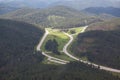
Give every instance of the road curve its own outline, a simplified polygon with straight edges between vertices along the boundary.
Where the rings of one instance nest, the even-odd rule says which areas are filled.
[[[57,58],[53,57],[49,55],[44,52],[42,52],[42,56],[43,55],[47,57],[49,61],[54,62],[60,64],[66,64],[70,62],[68,61],[67,61]],[[49,33],[45,28],[45,33],[42,38],[38,45],[37,46],[36,50],[39,51],[41,51],[41,47],[45,39]]]
[[[41,47],[45,39],[49,33],[45,28],[45,34],[43,36],[36,49],[38,50],[36,51],[41,51]]]
[[[74,56],[70,54],[67,50],[68,47],[72,42],[74,40],[72,35],[70,35],[64,32],[70,39],[68,43],[64,46],[63,51],[66,55],[73,59],[81,62],[87,64],[92,65],[96,67],[100,66],[98,67],[101,69],[107,71],[113,72],[120,73],[120,70],[111,68],[110,67],[106,67],[101,65],[95,64],[91,62],[81,60],[81,59]],[[81,33],[85,32],[85,30],[86,30],[88,26],[85,26],[83,30],[82,29]]]
[[[79,59],[70,54],[67,50],[68,46],[72,43],[73,39],[72,35],[70,35],[64,32],[64,34],[65,34],[70,37],[70,39],[68,43],[64,46],[63,51],[66,55],[75,60],[79,61]]]
[[[67,50],[68,46],[72,43],[73,39],[74,39],[72,35],[68,35],[70,34],[64,32],[64,34],[68,36],[70,39],[68,43],[64,46],[63,51],[64,53],[73,59],[79,61],[79,58],[76,57],[70,54]],[[83,30],[80,32],[82,33],[86,30],[88,26],[85,26]]]

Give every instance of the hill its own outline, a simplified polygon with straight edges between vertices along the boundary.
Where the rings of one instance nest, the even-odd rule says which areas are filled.
[[[1,16],[0,17],[6,19],[10,19],[14,20],[23,21],[30,23],[31,23],[44,27],[54,27],[61,28],[74,27],[78,27],[84,25],[85,25],[85,20],[87,20],[88,24],[90,24],[96,22],[102,21],[103,20],[98,17],[94,15],[82,12],[80,12],[74,9],[63,6],[55,6],[57,7],[53,7],[44,9],[21,9],[14,12],[9,13]]]
[[[18,7],[19,8],[24,7],[37,8],[44,8],[48,6],[50,4],[57,1],[58,0],[50,0],[52,1],[46,0],[30,0],[32,1],[26,0],[4,0],[0,1],[1,6],[2,5],[6,5],[12,7]]]
[[[120,36],[119,38],[120,34],[120,19],[115,19],[113,20],[100,23],[96,23],[89,26],[86,32],[82,34],[79,34],[79,35],[72,47],[73,51],[73,53],[77,56],[85,58],[90,61],[98,64],[111,67],[115,68],[120,69],[120,53],[119,55],[120,51]]]
[[[18,8],[11,7],[3,6],[0,5],[0,15],[3,14],[17,10]]]
[[[19,69],[17,70],[21,70],[20,71],[29,66],[31,66],[40,62],[43,58],[43,57],[40,53],[36,53],[34,49],[37,44],[39,40],[42,36],[43,34],[43,30],[40,29],[30,24],[25,23],[23,22],[19,22],[15,21],[7,20],[0,19],[0,46],[1,44],[0,49],[0,80],[6,80],[1,78],[5,76],[8,77],[5,75],[9,75],[12,74],[12,70]]]
[[[119,6],[120,1],[118,0],[101,0],[97,1],[93,0],[83,0],[85,1],[81,0],[30,0],[32,1],[26,0],[0,0],[0,4],[1,3],[0,5],[9,5],[7,6],[14,7],[20,7],[18,8],[24,7],[39,8],[44,8],[48,7],[61,5],[71,7],[79,10],[84,9],[90,7],[109,7],[110,6],[115,7],[119,7],[120,9],[120,4]]]
[[[42,62],[44,58],[41,54],[41,52],[36,52],[35,47],[39,41],[43,34],[43,30],[40,29],[33,25],[22,22],[7,20],[0,19],[0,46],[0,80],[119,80],[119,77],[115,76],[114,76],[110,73],[99,69],[92,66],[92,65],[90,66],[82,63],[76,62],[71,62],[68,64],[64,65],[60,65],[44,64]]]
[[[91,7],[108,7],[113,6],[111,7],[116,7],[120,8],[120,4],[119,6],[120,1],[118,0],[98,0],[100,1],[96,0],[98,1],[94,0],[83,0],[85,1],[81,0],[74,0],[76,1],[72,0],[66,0],[62,1],[59,1],[52,3],[52,7],[54,5],[62,5],[74,8],[78,10],[80,10]]]
[[[14,10],[20,9],[18,7],[14,7],[0,3],[0,15],[3,14],[5,14],[9,12],[16,11]]]
[[[82,11],[84,11],[95,14],[99,15],[102,14],[108,14],[118,17],[120,17],[120,8],[108,7],[104,8],[106,7],[89,7],[91,8],[87,8]]]

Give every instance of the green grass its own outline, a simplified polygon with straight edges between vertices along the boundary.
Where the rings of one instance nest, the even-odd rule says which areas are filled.
[[[46,52],[48,55],[61,59],[69,61],[75,61],[72,59],[64,53],[62,52],[60,51],[62,51],[65,44],[69,41],[69,37],[63,33],[63,32],[58,29],[54,29],[48,28],[46,29],[50,32],[49,33],[44,42],[43,43],[42,48],[41,46],[42,51]],[[46,50],[45,49],[45,45],[48,40],[50,40],[51,38],[51,40],[56,39],[56,42],[57,40],[59,47],[58,45],[58,50],[60,53],[60,55],[56,55],[55,53],[49,52]],[[70,45],[68,48],[68,52],[73,55],[75,54],[70,50],[73,43],[75,43],[75,39],[76,39],[78,34],[82,31],[83,27],[78,27],[76,28],[70,28],[67,33],[73,35],[74,40]],[[84,57],[84,58],[81,59],[86,60],[88,59]],[[71,33],[71,31],[74,31],[74,34]],[[46,64],[46,61],[45,62]]]
[[[66,55],[62,52],[60,51],[62,51],[65,44],[69,41],[69,37],[66,35],[61,31],[57,29],[54,29],[48,28],[46,29],[50,32],[49,33],[44,42],[43,43],[42,48],[41,46],[42,51],[46,52],[48,55],[61,59],[71,61],[73,61],[73,59],[72,59]],[[58,50],[60,53],[60,55],[56,55],[55,53],[49,52],[46,50],[45,49],[45,45],[48,40],[50,40],[51,38],[51,40],[56,39],[56,42],[57,40],[59,47],[58,45]],[[45,61],[45,63],[46,63],[46,62]]]
[[[72,35],[74,39],[72,43],[69,45],[67,49],[70,54],[74,55],[74,54],[71,50],[73,44],[77,44],[76,40],[78,35],[83,29],[85,27],[79,27],[75,28],[70,28],[67,33]],[[88,60],[87,57],[81,57],[82,60],[87,61]],[[76,32],[73,34],[70,32],[72,31]]]
[[[62,52],[60,52],[60,55],[57,55],[51,52],[48,52],[47,54],[54,57],[65,60],[69,61],[73,61],[75,60],[71,58],[64,53]]]
[[[56,39],[56,42],[57,40],[59,47],[58,45],[58,50],[61,51],[62,51],[65,44],[69,41],[69,37],[64,34],[64,33],[57,29],[53,29],[47,28],[47,29],[49,32],[49,34],[45,40],[42,46],[42,50],[45,51],[46,51],[44,47],[46,42],[51,39],[51,40]]]
[[[77,27],[75,28],[70,28],[67,33],[70,34],[72,34],[71,31],[75,31],[76,32],[72,35],[76,35],[76,36],[81,32],[84,27]]]
[[[120,73],[111,73],[115,76],[118,76],[120,79]]]

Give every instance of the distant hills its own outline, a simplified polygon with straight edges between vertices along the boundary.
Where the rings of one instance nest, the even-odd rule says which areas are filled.
[[[0,3],[1,5],[5,5],[6,7],[6,5],[12,7],[17,7],[21,8],[24,7],[37,8],[44,8],[49,6],[50,4],[55,2],[59,0],[2,0]]]
[[[4,6],[0,5],[0,15],[3,14],[14,11],[20,8],[12,7]]]
[[[71,7],[79,10],[84,9],[90,7],[111,7],[109,6],[113,7],[117,7],[120,8],[120,1],[118,0],[98,0],[100,1],[96,0],[29,0],[31,1],[27,0],[1,0],[0,2],[0,6],[2,4],[7,5],[11,7],[24,7],[39,8],[44,8],[52,6],[56,6],[61,5]]]
[[[87,24],[91,24],[92,23],[101,21],[103,20],[99,18],[101,17],[98,17],[95,15],[88,13],[81,12],[71,8],[64,6],[54,6],[56,7],[52,7],[44,9],[29,9],[31,8],[20,9],[16,11],[3,15],[0,16],[0,18],[9,19],[21,21],[23,21],[37,25],[41,26],[42,27],[55,27],[60,28],[75,27],[84,26],[85,24],[85,20],[87,20]]]
[[[82,11],[84,11],[95,14],[99,15],[104,14],[108,14],[118,17],[120,17],[120,8],[108,7],[104,8],[106,7],[89,7],[91,8],[87,8]]]
[[[64,1],[60,1],[52,4],[55,5],[63,5],[68,6],[74,8],[78,10],[80,10],[91,7],[115,7],[120,8],[120,1],[118,0],[83,0],[85,1],[81,0],[66,0]]]

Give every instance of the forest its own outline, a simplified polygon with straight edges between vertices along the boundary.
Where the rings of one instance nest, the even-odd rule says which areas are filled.
[[[39,9],[25,8],[19,9],[15,11],[11,12],[7,14],[1,15],[0,18],[7,19],[15,20],[19,21],[23,21],[25,22],[34,24],[39,26],[40,27],[44,28],[48,27],[61,28],[66,28],[77,27],[84,26],[86,24],[85,21],[86,20],[87,20],[87,24],[95,23],[96,22],[101,22],[105,20],[101,18],[100,17],[100,16],[92,14],[91,14],[84,12],[78,11],[74,9],[64,6],[54,6],[56,7],[52,7],[43,9]],[[112,17],[108,16],[111,18],[114,18]],[[104,18],[107,19],[107,18],[108,17]]]
[[[54,53],[58,55],[61,53],[58,51],[58,43],[54,38],[53,40],[49,40],[46,42],[45,49]]]
[[[91,65],[86,64],[73,60],[63,52],[63,48],[65,44],[69,40],[68,36],[66,36],[61,32],[64,31],[68,32],[70,28],[71,29],[69,33],[73,35],[74,39],[75,39],[73,43],[68,47],[72,55],[79,58],[101,65],[117,69],[120,69],[120,22],[119,13],[120,13],[119,9],[115,8],[107,7],[109,8],[97,7],[90,7],[83,10],[78,10],[74,9],[74,7],[78,7],[78,8],[82,9],[82,3],[80,6],[76,6],[80,4],[78,2],[77,5],[73,3],[75,1],[73,1],[68,4],[66,4],[67,0],[63,6],[58,5],[44,8],[22,7],[12,7],[5,5],[1,6],[2,2],[0,5],[0,80],[120,80],[120,74],[110,72],[103,70],[100,69],[100,66],[96,67],[91,64]],[[63,65],[49,61],[50,59],[44,56],[43,56],[41,51],[36,51],[36,48],[38,44],[43,36],[45,32],[45,28],[50,28],[51,32],[46,41],[44,44],[43,51],[46,51],[46,54],[50,55],[50,56],[66,60],[70,63]],[[80,27],[81,28],[85,26],[89,26],[88,27],[84,33],[79,32],[83,30],[78,30],[76,29]],[[52,32],[53,29],[60,30],[53,33]],[[77,36],[73,34],[77,32],[81,33]],[[103,1],[97,1],[98,4],[103,3]],[[24,6],[23,4],[21,5],[11,5],[14,6]],[[87,6],[85,2],[83,8]],[[100,12],[96,11],[97,8]],[[72,7],[66,7],[70,5]],[[94,5],[99,5],[95,3]],[[71,28],[76,28],[72,30]],[[52,35],[54,34],[59,34],[57,35]],[[54,4],[58,4],[59,2],[58,3],[54,3]],[[87,0],[90,1],[91,4],[91,0]],[[20,3],[18,2],[18,4],[22,4]]]
[[[63,65],[47,64],[43,63],[44,57],[41,53],[42,52],[36,52],[35,47],[38,43],[43,34],[44,30],[41,29],[33,25],[22,22],[8,20],[4,20],[0,19],[0,41],[0,45],[2,45],[2,47],[0,47],[0,80],[118,80],[120,79],[118,76],[114,76],[114,75],[108,72],[101,70],[98,69],[91,65],[92,66],[78,62],[70,62],[69,64]],[[6,23],[7,21],[7,25]]]
[[[18,68],[22,69],[23,67],[27,67],[37,63],[41,61],[41,60],[45,57],[43,56],[39,53],[38,54],[35,50],[35,46],[39,43],[38,42],[42,36],[44,32],[44,31],[30,24],[24,23],[25,22],[20,22],[8,20],[4,20],[0,19],[0,80],[6,80],[2,78],[4,74],[6,78],[7,76],[12,74],[12,70],[13,71]],[[5,79],[7,80],[9,80],[9,79]]]
[[[114,68],[120,69],[120,54],[119,56],[120,50],[119,51],[120,47],[120,36],[119,38],[120,34],[120,22],[119,24],[120,19],[113,19],[115,20],[105,22],[103,23],[99,23],[93,24],[89,27],[88,28],[86,33],[80,34],[78,36],[76,40],[76,43],[72,45],[73,53],[77,56],[82,57],[86,57],[87,59],[88,60],[95,63],[106,66]]]

